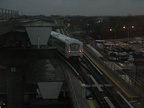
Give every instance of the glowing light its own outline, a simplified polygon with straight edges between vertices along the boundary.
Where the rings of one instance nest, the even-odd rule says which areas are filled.
[[[69,53],[72,51],[68,50],[68,54]]]
[[[82,51],[83,50],[79,50],[80,54]]]
[[[124,64],[121,64],[120,62],[120,64],[123,68]]]
[[[69,27],[72,25],[69,23],[66,25]]]
[[[109,31],[112,31],[112,29],[109,29]]]
[[[123,26],[123,30],[124,29],[127,27]]]

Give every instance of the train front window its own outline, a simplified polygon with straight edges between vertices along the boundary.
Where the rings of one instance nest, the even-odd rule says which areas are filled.
[[[80,46],[79,44],[70,44],[70,50],[73,51],[78,51]]]

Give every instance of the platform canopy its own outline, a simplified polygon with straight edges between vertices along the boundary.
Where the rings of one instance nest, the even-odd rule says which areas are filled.
[[[43,45],[47,45],[48,39],[49,39],[52,28],[53,27],[46,27],[42,26],[40,27],[33,26],[29,27],[26,27],[26,30],[27,32],[32,45],[39,45],[37,44]]]
[[[44,99],[58,99],[58,97],[60,93],[60,91],[62,87],[63,82],[38,82],[38,85],[43,98]]]

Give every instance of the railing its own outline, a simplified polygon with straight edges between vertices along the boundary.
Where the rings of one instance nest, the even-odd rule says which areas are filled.
[[[144,90],[143,92],[144,88],[144,84],[143,84],[139,81],[135,79],[132,75],[128,75],[125,71],[121,70],[123,69],[121,68],[113,62],[110,61],[104,58],[102,58],[98,57],[99,61],[106,65],[107,66],[113,71],[124,81],[137,90],[139,93],[140,94],[144,96]],[[102,55],[103,53],[103,51],[97,47],[95,45],[95,49],[100,52],[101,52]]]
[[[70,92],[68,93],[70,93],[73,104],[73,106],[71,107],[76,108],[81,108],[79,103],[78,100],[75,90],[73,86],[73,82],[71,77],[73,76],[69,75],[71,74],[65,71],[64,70],[65,70],[61,65],[62,70],[63,69],[65,76],[67,81],[69,85],[68,85]],[[63,59],[73,70],[74,71],[77,73],[75,69],[66,61],[61,57],[61,59]]]
[[[0,20],[7,20],[13,18],[17,18],[19,16],[18,11],[14,10],[12,10],[0,8]]]

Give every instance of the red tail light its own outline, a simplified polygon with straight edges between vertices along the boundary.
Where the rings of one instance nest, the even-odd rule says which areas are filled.
[[[69,53],[72,51],[68,50],[68,54]]]
[[[79,50],[80,54],[82,51],[83,50]]]

